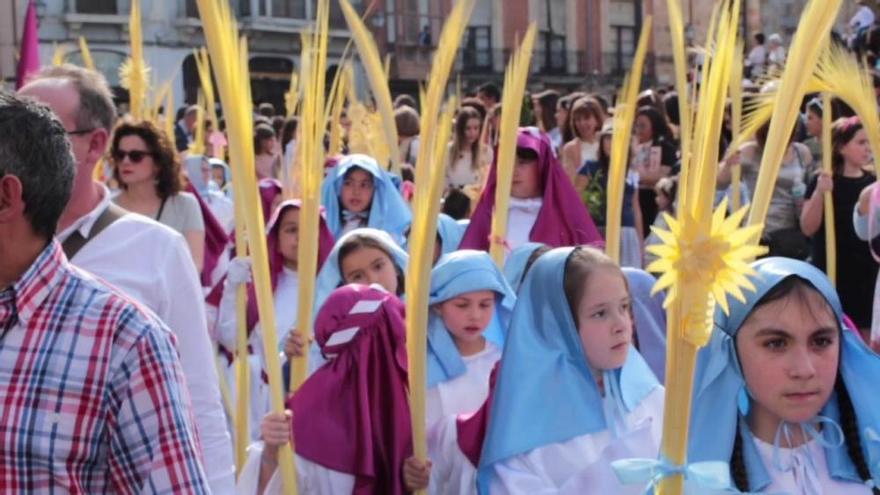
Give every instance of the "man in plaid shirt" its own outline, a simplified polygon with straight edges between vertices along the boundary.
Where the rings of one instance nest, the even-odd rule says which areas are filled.
[[[209,493],[189,410],[189,402],[171,333],[155,316],[86,273],[70,265],[53,237],[59,217],[67,202],[75,172],[67,135],[69,131],[44,107],[0,91],[0,491],[22,493]]]

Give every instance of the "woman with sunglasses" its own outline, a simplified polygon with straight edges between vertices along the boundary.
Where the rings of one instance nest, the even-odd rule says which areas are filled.
[[[149,217],[179,232],[185,237],[197,269],[201,272],[204,258],[205,228],[198,202],[194,196],[183,191],[180,163],[172,142],[159,128],[149,121],[124,120],[114,129],[110,152],[114,179],[118,182],[120,189],[113,199],[117,205],[129,211]]]

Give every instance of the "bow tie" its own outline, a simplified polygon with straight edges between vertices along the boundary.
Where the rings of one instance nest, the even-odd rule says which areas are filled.
[[[343,210],[342,215],[343,223],[346,224],[355,220],[359,221],[361,223],[366,223],[369,217],[369,213],[367,212],[354,213],[347,210]]]

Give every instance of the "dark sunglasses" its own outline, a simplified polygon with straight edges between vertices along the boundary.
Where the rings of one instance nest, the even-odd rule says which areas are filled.
[[[113,151],[112,156],[114,160],[119,163],[123,161],[127,155],[132,163],[140,163],[145,157],[149,156],[153,156],[153,153],[146,151],[138,150],[126,151],[118,150],[114,152]]]

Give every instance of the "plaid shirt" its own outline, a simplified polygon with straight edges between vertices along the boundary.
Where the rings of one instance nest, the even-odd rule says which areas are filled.
[[[0,292],[0,491],[7,493],[209,493],[172,335],[157,318],[67,262],[57,242],[52,241],[14,286]]]

